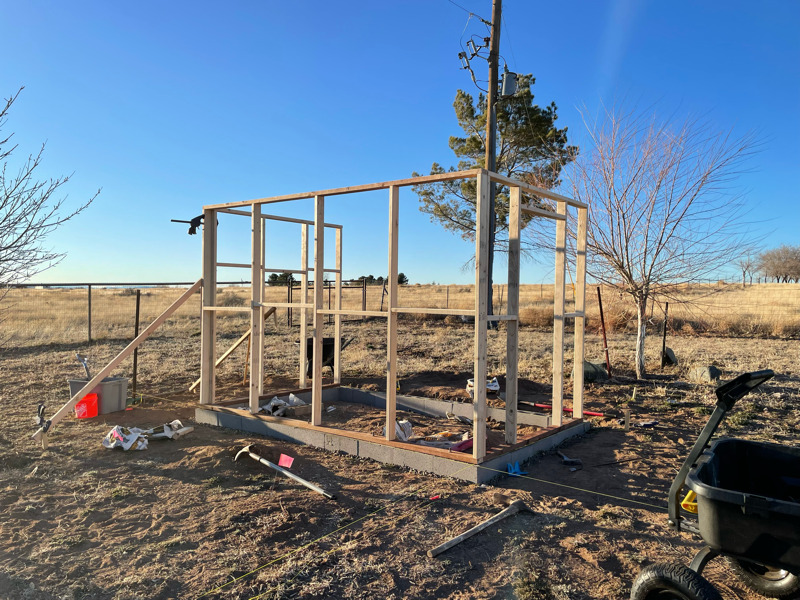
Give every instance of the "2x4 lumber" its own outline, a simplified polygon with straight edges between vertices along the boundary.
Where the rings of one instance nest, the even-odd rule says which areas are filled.
[[[181,306],[201,288],[203,280],[201,279],[196,282],[159,316],[123,350],[92,378],[65,404],[51,417],[49,429],[47,433],[41,428],[34,433],[31,438],[40,443],[45,437],[73,408],[75,404],[99,384],[124,360],[130,356],[137,347],[143,342]]]
[[[477,175],[480,169],[469,170],[417,177],[398,180],[323,190],[264,198],[216,204],[205,207],[211,209],[225,209],[258,204],[265,204],[340,195],[349,194],[387,189],[393,186],[400,187],[472,178]]]
[[[202,274],[203,280],[201,322],[201,375],[200,404],[213,404],[215,397],[215,370],[213,366],[215,361],[216,345],[216,314],[206,309],[214,306],[216,302],[217,274],[216,270],[217,258],[217,217],[214,210],[204,210],[204,218],[202,244]]]
[[[575,299],[574,352],[574,369],[575,375],[573,381],[573,415],[577,418],[582,418],[584,407],[584,371],[583,367],[585,348],[586,259],[588,216],[588,209],[579,207],[576,235],[576,276]]]
[[[388,305],[389,315],[387,321],[386,415],[386,439],[390,441],[395,439],[397,364],[397,338],[398,316],[394,310],[397,306],[398,298],[398,243],[399,221],[399,188],[393,185],[389,190],[388,273]]]
[[[492,181],[500,183],[512,187],[518,187],[524,192],[532,195],[541,196],[560,202],[564,202],[569,205],[578,208],[587,208],[587,205],[584,203],[551,191],[524,183],[514,179],[492,172],[488,173]]]
[[[566,218],[562,215],[559,215],[558,213],[529,205],[524,205],[521,209],[523,213],[531,214],[533,215],[551,219],[556,220],[563,220]]]
[[[265,331],[264,314],[266,306],[263,304],[266,294],[263,268],[266,261],[266,223],[262,217],[260,244],[261,256],[260,265],[262,273],[258,280],[260,289],[259,292],[260,299],[259,304],[259,313],[261,317],[260,329],[261,333],[260,338],[260,342],[253,350],[258,352],[258,369],[259,373],[258,386],[258,393],[260,398],[265,392],[264,386],[265,364],[265,344],[266,340]]]
[[[312,424],[318,426],[322,424],[322,364],[324,320],[320,311],[323,307],[324,301],[323,293],[324,287],[315,283],[314,288],[313,337],[313,369],[312,392]],[[314,197],[315,210],[314,241],[314,268],[316,273],[321,273],[324,269],[324,218],[324,204],[325,198],[322,194]]]
[[[475,314],[475,309],[447,309],[435,308],[413,307],[396,307],[391,309],[392,312],[404,314],[428,314],[437,315],[474,316]]]
[[[262,303],[263,297],[263,275],[261,269],[263,235],[262,230],[263,222],[260,217],[261,205],[254,205],[252,209],[251,222],[251,328],[250,343],[251,347],[250,360],[249,404],[250,413],[254,414],[259,411],[259,402],[260,392],[259,380],[263,381],[263,373],[259,370],[261,365],[259,357],[263,333]]]
[[[245,333],[232,344],[216,361],[214,366],[217,367],[229,357],[244,341],[248,340],[252,332],[248,329]],[[264,315],[265,320],[272,314],[275,318],[275,326],[277,330],[277,318],[276,309],[273,307],[266,311]],[[201,383],[202,378],[198,378],[189,388],[190,393]]]
[[[313,304],[307,303],[268,302],[262,302],[257,305],[263,308],[313,308]],[[240,307],[210,306],[212,307],[203,307],[203,311],[218,312],[244,312],[251,311],[251,307],[246,306]]]
[[[585,317],[585,313],[582,309],[581,311],[577,311],[565,313],[564,316],[566,318],[581,318]],[[577,303],[577,290],[578,284],[576,281],[576,305]]]
[[[216,263],[216,267],[233,268],[245,268],[250,269],[252,264],[246,263],[239,263],[223,262]]]
[[[336,310],[341,310],[342,306],[342,229],[340,228],[335,231],[335,298],[334,305]],[[341,381],[342,317],[338,314],[334,316],[334,336],[335,340],[334,353],[334,383],[338,385]]]
[[[553,355],[552,420],[553,425],[558,426],[562,425],[563,413],[564,358],[564,337],[565,325],[564,320],[565,302],[566,248],[566,220],[556,222],[555,280],[554,289],[554,332]],[[557,204],[558,213],[566,215],[567,203],[560,200]]]
[[[307,347],[308,325],[308,312],[307,308],[308,300],[308,262],[309,240],[309,225],[304,223],[301,227],[301,255],[300,259],[301,269],[301,297],[303,306],[300,311],[300,342],[299,383],[299,387],[304,388],[307,386],[307,364],[308,356]]]
[[[487,321],[491,322],[494,321],[518,321],[519,319],[518,315],[512,314],[507,315],[487,315]]]
[[[386,317],[390,314],[385,311],[367,311],[343,309],[329,309],[321,308],[318,312],[323,315],[330,315],[370,317]]]
[[[481,170],[477,176],[476,228],[475,294],[474,353],[474,382],[475,380],[473,403],[473,457],[479,462],[486,456],[486,388],[485,383],[487,376],[487,323],[488,305],[487,301],[488,281],[489,240],[490,180],[487,171]]]
[[[517,410],[518,388],[518,341],[519,323],[516,317],[519,310],[520,245],[521,192],[519,187],[511,187],[509,199],[508,285],[507,312],[516,318],[507,320],[506,378],[505,419],[504,430],[506,443],[513,444],[517,442]]]

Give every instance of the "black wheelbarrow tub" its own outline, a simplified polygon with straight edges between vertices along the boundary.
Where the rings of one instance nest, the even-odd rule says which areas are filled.
[[[713,443],[686,478],[687,486],[697,494],[698,523],[701,536],[710,547],[719,552],[795,573],[800,573],[800,449],[773,444],[736,439],[722,439]]]

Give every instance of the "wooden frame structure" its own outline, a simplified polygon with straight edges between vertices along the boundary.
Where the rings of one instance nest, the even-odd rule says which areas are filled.
[[[386,419],[386,443],[395,444],[398,315],[406,313],[474,316],[474,376],[477,383],[487,380],[487,326],[490,321],[507,321],[505,437],[507,444],[515,444],[517,425],[520,235],[522,214],[551,219],[556,222],[555,265],[552,425],[559,428],[563,423],[565,318],[574,318],[573,417],[581,421],[583,413],[583,366],[584,350],[587,206],[570,198],[482,169],[464,171],[342,188],[204,206],[203,259],[203,303],[200,405],[213,405],[215,401],[215,314],[222,310],[251,310],[251,342],[249,408],[250,414],[258,412],[260,398],[264,393],[263,327],[265,309],[290,307],[301,309],[301,329],[299,387],[306,387],[306,344],[308,312],[312,314],[313,370],[311,390],[311,427],[322,427],[322,360],[324,315],[334,315],[335,383],[341,382],[341,319],[342,315],[387,318]],[[399,306],[397,284],[400,187],[471,178],[476,178],[477,190],[474,309],[448,309]],[[334,196],[388,189],[389,214],[388,235],[388,307],[386,311],[342,310],[341,299],[342,259],[342,226],[324,223],[326,199]],[[268,218],[301,224],[301,269],[287,272],[300,273],[303,291],[300,303],[264,303],[264,273],[285,270],[264,268],[264,222]],[[489,189],[491,181],[510,188],[508,284],[508,315],[489,315],[487,303],[488,277]],[[217,212],[251,217],[251,263],[217,263]],[[220,307],[215,305],[217,267],[251,268],[252,294],[250,307]],[[487,401],[485,384],[474,387],[473,410],[473,459],[479,463],[486,455],[486,431]],[[565,313],[568,212],[571,208],[577,210],[576,246],[575,305],[573,313]],[[314,200],[314,221],[307,221],[262,214],[263,205],[309,199]],[[322,285],[314,285],[312,302],[308,298],[308,271],[318,274],[336,273],[336,308],[324,309]],[[324,228],[336,229],[335,269],[326,269],[324,262]],[[547,198],[555,202],[556,211],[539,207],[525,201],[525,196]],[[314,227],[313,267],[309,267],[309,225]]]

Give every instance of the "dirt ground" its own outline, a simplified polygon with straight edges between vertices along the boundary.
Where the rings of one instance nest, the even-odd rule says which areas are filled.
[[[690,562],[700,540],[670,530],[666,522],[667,489],[714,405],[713,387],[687,382],[691,364],[716,364],[726,377],[757,368],[772,368],[779,375],[739,404],[720,433],[796,445],[800,439],[798,341],[684,337],[670,340],[682,364],[662,371],[654,362],[650,379],[638,382],[623,368],[611,382],[587,386],[587,409],[607,413],[607,418],[594,418],[590,433],[559,448],[569,457],[582,459],[583,468],[574,472],[552,451],[524,465],[527,477],[499,477],[490,485],[481,486],[315,449],[193,423],[196,395],[171,391],[187,387],[196,374],[165,375],[165,387],[128,411],[80,421],[70,417],[58,425],[45,452],[30,440],[37,402],[45,400],[50,415],[65,399],[65,379],[75,375],[74,346],[3,350],[0,359],[0,599],[369,598],[573,600],[628,597],[632,580],[643,566],[662,561]],[[100,442],[113,425],[155,426],[177,418],[196,430],[177,441],[154,441],[142,452],[107,451]],[[401,380],[404,392],[446,397],[461,395],[460,383],[469,367],[457,368],[440,360]],[[518,514],[432,559],[425,552],[500,511],[497,493],[523,500],[533,512]],[[336,495],[334,502],[248,459],[233,462],[237,450],[257,442],[264,456],[275,463],[282,452],[296,458],[291,470]],[[736,580],[724,561],[717,559],[704,572],[726,598],[757,599]],[[354,368],[345,372],[348,384],[380,387],[381,376]],[[617,419],[625,405],[632,409],[634,423],[657,420],[655,428],[623,430]],[[611,350],[620,366],[630,363],[631,338],[618,337]],[[221,371],[222,394],[241,394],[241,374]],[[95,351],[98,359],[118,351],[122,344],[110,342]],[[546,392],[546,385],[529,382],[525,390],[533,398]],[[444,333],[418,329],[414,344]],[[599,341],[590,335],[590,352],[598,356]],[[178,355],[179,349],[166,349],[164,355]]]

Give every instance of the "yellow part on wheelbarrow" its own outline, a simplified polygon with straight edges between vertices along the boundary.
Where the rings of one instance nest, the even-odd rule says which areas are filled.
[[[698,514],[697,502],[696,500],[697,496],[694,491],[690,490],[683,499],[680,504],[683,509],[693,514]]]

